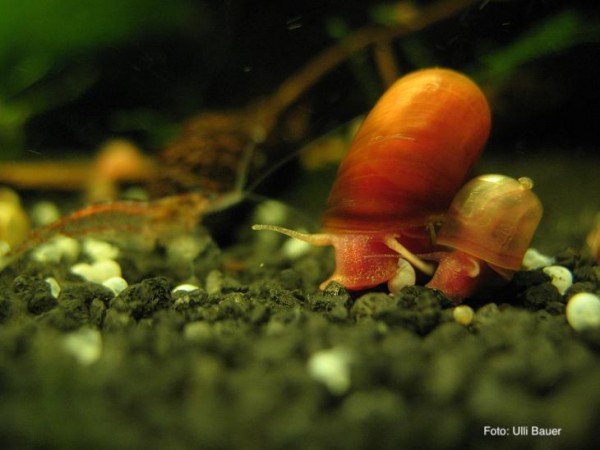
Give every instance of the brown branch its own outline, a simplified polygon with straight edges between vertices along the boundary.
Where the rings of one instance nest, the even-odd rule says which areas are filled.
[[[386,89],[392,85],[396,81],[399,76],[399,70],[392,46],[390,41],[383,42],[374,44],[373,49],[373,53],[374,61],[377,67],[379,75],[383,82],[383,84]]]
[[[425,8],[409,22],[393,27],[368,26],[355,32],[315,57],[302,69],[282,83],[276,93],[267,100],[265,117],[267,121],[265,128],[269,128],[270,121],[276,121],[277,117],[320,79],[338,65],[354,54],[367,48],[372,45],[403,37],[423,29],[431,25],[449,18],[466,8],[481,0],[443,0]]]

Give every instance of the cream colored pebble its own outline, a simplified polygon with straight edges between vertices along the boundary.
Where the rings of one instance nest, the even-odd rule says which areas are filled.
[[[397,265],[397,270],[393,278],[388,281],[388,289],[391,294],[395,294],[400,292],[404,287],[410,286],[414,286],[416,281],[416,275],[415,270],[409,262],[403,258],[399,257]]]
[[[534,248],[529,248],[525,253],[522,263],[522,267],[527,270],[531,270],[540,268],[551,265],[555,262],[554,258],[548,256],[543,254]]]
[[[555,265],[551,266],[543,267],[543,272],[547,275],[552,279],[551,283],[555,286],[560,294],[564,295],[568,288],[573,284],[573,280],[572,273],[566,268],[562,266]]]
[[[65,336],[63,342],[64,350],[74,356],[81,365],[86,366],[94,363],[99,359],[102,353],[102,338],[101,334],[98,330],[91,328],[83,328]]]
[[[575,295],[569,299],[566,309],[566,317],[568,322],[573,329],[579,332],[591,329],[595,329],[600,327],[600,297],[594,294],[586,292],[582,292]]]
[[[333,349],[322,350],[318,351],[312,355],[308,361],[308,372],[312,378],[324,384],[331,393],[337,395],[341,395],[348,391],[351,385],[350,368],[352,357],[349,351],[343,348],[331,348]]]
[[[51,295],[56,299],[59,296],[61,291],[61,287],[57,280],[53,277],[46,277],[44,281],[49,285]]]
[[[468,326],[472,323],[474,316],[474,311],[470,306],[466,305],[459,305],[453,309],[453,317],[456,322],[464,326]]]
[[[80,253],[80,243],[75,239],[64,236],[57,236],[57,237],[33,249],[31,256],[33,260],[43,263],[57,263],[63,260],[71,262],[76,261]]]
[[[61,215],[60,211],[56,204],[48,201],[39,201],[33,205],[30,211],[31,220],[35,226],[44,226],[56,221],[56,220],[60,219]]]
[[[223,281],[223,275],[220,271],[216,270],[211,270],[206,277],[205,285],[206,291],[210,294],[217,294],[221,292]]]
[[[293,260],[297,259],[306,254],[310,252],[313,248],[312,244],[302,241],[295,239],[289,239],[282,245],[282,250],[286,257]]]
[[[124,289],[128,287],[128,282],[120,276],[116,276],[108,279],[102,282],[102,285],[106,287],[112,291],[116,295],[123,291]]]
[[[84,240],[83,245],[83,252],[90,257],[93,261],[112,260],[118,258],[120,252],[119,248],[114,245],[104,241],[89,238]]]
[[[191,284],[181,284],[172,289],[171,293],[173,294],[180,291],[184,292],[188,292],[196,290],[200,289],[199,288],[198,286]]]
[[[102,260],[92,264],[80,263],[73,265],[70,270],[71,272],[80,276],[89,281],[101,284],[112,277],[120,277],[122,276],[120,264],[112,260]]]

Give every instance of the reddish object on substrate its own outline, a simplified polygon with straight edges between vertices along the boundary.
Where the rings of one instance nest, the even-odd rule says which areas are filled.
[[[433,274],[432,268],[414,255],[432,251],[429,227],[443,216],[457,191],[463,184],[488,137],[491,124],[490,109],[483,93],[469,78],[452,70],[435,68],[417,71],[400,79],[384,94],[364,121],[341,164],[328,200],[322,223],[322,233],[309,235],[270,225],[255,225],[253,229],[277,231],[316,245],[333,245],[336,251],[336,270],[321,286],[335,280],[352,290],[359,290],[387,282],[397,288],[404,284],[411,284],[409,271],[415,272],[406,262],[426,273]]]
[[[436,243],[453,250],[436,254],[432,257],[439,260],[439,264],[432,279],[427,286],[441,291],[448,297],[457,303],[470,296],[495,273],[506,279],[510,279],[515,271],[520,270],[523,258],[543,214],[542,204],[532,190],[533,184],[529,178],[514,179],[503,175],[490,174],[477,177],[467,183],[456,195],[446,215],[444,222],[437,235]]]

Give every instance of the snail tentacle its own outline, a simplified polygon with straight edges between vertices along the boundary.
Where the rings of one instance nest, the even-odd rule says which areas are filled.
[[[324,233],[315,234],[304,233],[279,226],[263,224],[256,224],[251,227],[254,230],[264,230],[277,232],[296,239],[318,246],[324,246],[333,245],[332,235]]]
[[[387,236],[384,241],[387,246],[391,249],[397,252],[400,256],[411,264],[425,274],[430,276],[434,274],[434,269],[431,265],[426,263],[417,256],[411,252],[404,246],[398,242],[394,236]]]

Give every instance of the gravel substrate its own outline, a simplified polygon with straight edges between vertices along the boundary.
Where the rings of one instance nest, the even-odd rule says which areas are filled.
[[[110,289],[68,273],[67,263],[48,265],[22,261],[0,273],[0,440],[3,448],[259,448],[581,448],[591,446],[600,426],[600,332],[576,333],[565,320],[565,302],[579,291],[600,293],[600,267],[572,252],[558,255],[556,263],[570,269],[576,281],[562,296],[541,269],[518,273],[509,285],[470,302],[476,314],[467,327],[454,321],[451,304],[440,294],[422,287],[406,288],[393,298],[384,292],[349,293],[336,283],[319,293],[316,288],[332,265],[326,252],[310,253],[290,264],[273,257],[239,270],[231,270],[234,251],[221,255],[211,246],[202,255],[200,289],[175,291],[173,278],[144,274],[116,296]],[[134,261],[121,258],[125,279],[135,279]],[[55,299],[46,277],[58,278],[61,291]],[[160,257],[153,266],[146,254],[144,266],[160,273]]]

